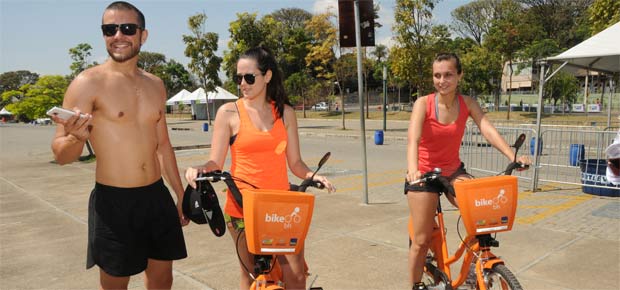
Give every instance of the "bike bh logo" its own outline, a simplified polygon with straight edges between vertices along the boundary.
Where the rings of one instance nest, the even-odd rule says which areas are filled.
[[[474,200],[476,208],[477,207],[481,207],[492,206],[493,210],[497,210],[501,208],[501,204],[505,204],[508,201],[506,196],[505,195],[505,189],[501,189],[496,197],[491,199],[487,199],[483,198]]]
[[[284,229],[289,229],[292,227],[292,223],[293,223],[297,224],[301,222],[300,209],[299,207],[295,207],[292,213],[284,216],[281,216],[276,213],[266,213],[265,220],[266,223],[282,223]]]

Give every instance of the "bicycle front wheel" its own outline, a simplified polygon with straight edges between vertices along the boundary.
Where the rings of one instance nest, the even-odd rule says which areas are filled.
[[[449,289],[448,285],[451,285],[446,274],[438,269],[434,263],[427,261],[424,269],[421,281],[425,283],[425,285],[430,286],[439,286],[443,289]]]
[[[496,264],[490,270],[485,268],[485,272],[484,276],[487,289],[502,290],[521,290],[523,289],[516,277],[505,265],[501,264]]]

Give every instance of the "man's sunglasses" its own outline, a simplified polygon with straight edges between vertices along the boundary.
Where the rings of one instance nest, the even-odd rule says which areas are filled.
[[[101,28],[104,35],[110,37],[115,36],[119,28],[122,34],[129,36],[135,35],[137,31],[137,29],[144,29],[136,24],[131,23],[127,23],[125,24],[105,24],[101,25]]]
[[[245,79],[246,83],[250,85],[253,85],[255,82],[256,78],[256,74],[245,74],[243,75],[234,75],[233,78],[234,82],[238,84],[239,85],[241,85],[243,79]]]

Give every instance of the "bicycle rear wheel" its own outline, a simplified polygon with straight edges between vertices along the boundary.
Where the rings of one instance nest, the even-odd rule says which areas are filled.
[[[516,277],[505,265],[501,264],[496,264],[490,269],[485,269],[485,274],[484,274],[486,286],[489,290],[493,289],[508,290],[521,290],[523,289]]]

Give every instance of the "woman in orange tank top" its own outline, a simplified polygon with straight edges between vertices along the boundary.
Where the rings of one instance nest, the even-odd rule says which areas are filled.
[[[222,170],[229,146],[231,150],[231,174],[253,184],[258,188],[287,190],[289,188],[287,166],[295,176],[304,179],[312,176],[312,172],[301,158],[295,113],[285,93],[282,78],[274,57],[269,50],[260,47],[250,49],[240,56],[237,66],[237,73],[234,77],[243,95],[238,101],[225,104],[220,107],[216,115],[209,159],[206,164],[200,167],[187,169],[186,178],[189,184],[195,188],[195,179],[198,173]],[[305,263],[302,249],[299,255],[286,255],[287,263],[281,264],[287,289],[305,289],[306,278],[304,268]],[[225,207],[229,230],[235,243],[239,234],[239,228],[243,226],[243,213],[229,192]],[[248,252],[244,234],[239,239],[239,254],[245,265],[253,265],[253,256]],[[241,264],[240,289],[249,289],[252,280]],[[314,179],[324,183],[329,192],[333,192],[336,188],[323,176],[315,174]],[[246,184],[240,182],[236,185],[241,189],[248,188]]]
[[[423,173],[427,172],[437,167],[442,169],[442,175],[446,176],[453,183],[458,180],[473,178],[465,170],[464,164],[459,160],[459,150],[468,117],[472,118],[485,138],[511,161],[514,154],[510,147],[483,113],[477,101],[468,96],[462,96],[457,94],[458,83],[463,75],[459,57],[452,53],[442,53],[437,55],[432,65],[433,81],[436,92],[426,96],[418,98],[414,104],[409,125],[407,155],[408,169],[406,179],[408,183],[421,178]],[[421,184],[420,186],[408,186],[406,191],[414,233],[414,237],[409,252],[409,265],[410,281],[414,289],[419,290],[427,289],[421,281],[425,259],[431,239],[435,211],[439,197],[439,189]],[[518,161],[524,164],[532,164],[528,156],[520,156]],[[456,203],[451,196],[446,196],[456,207]]]

